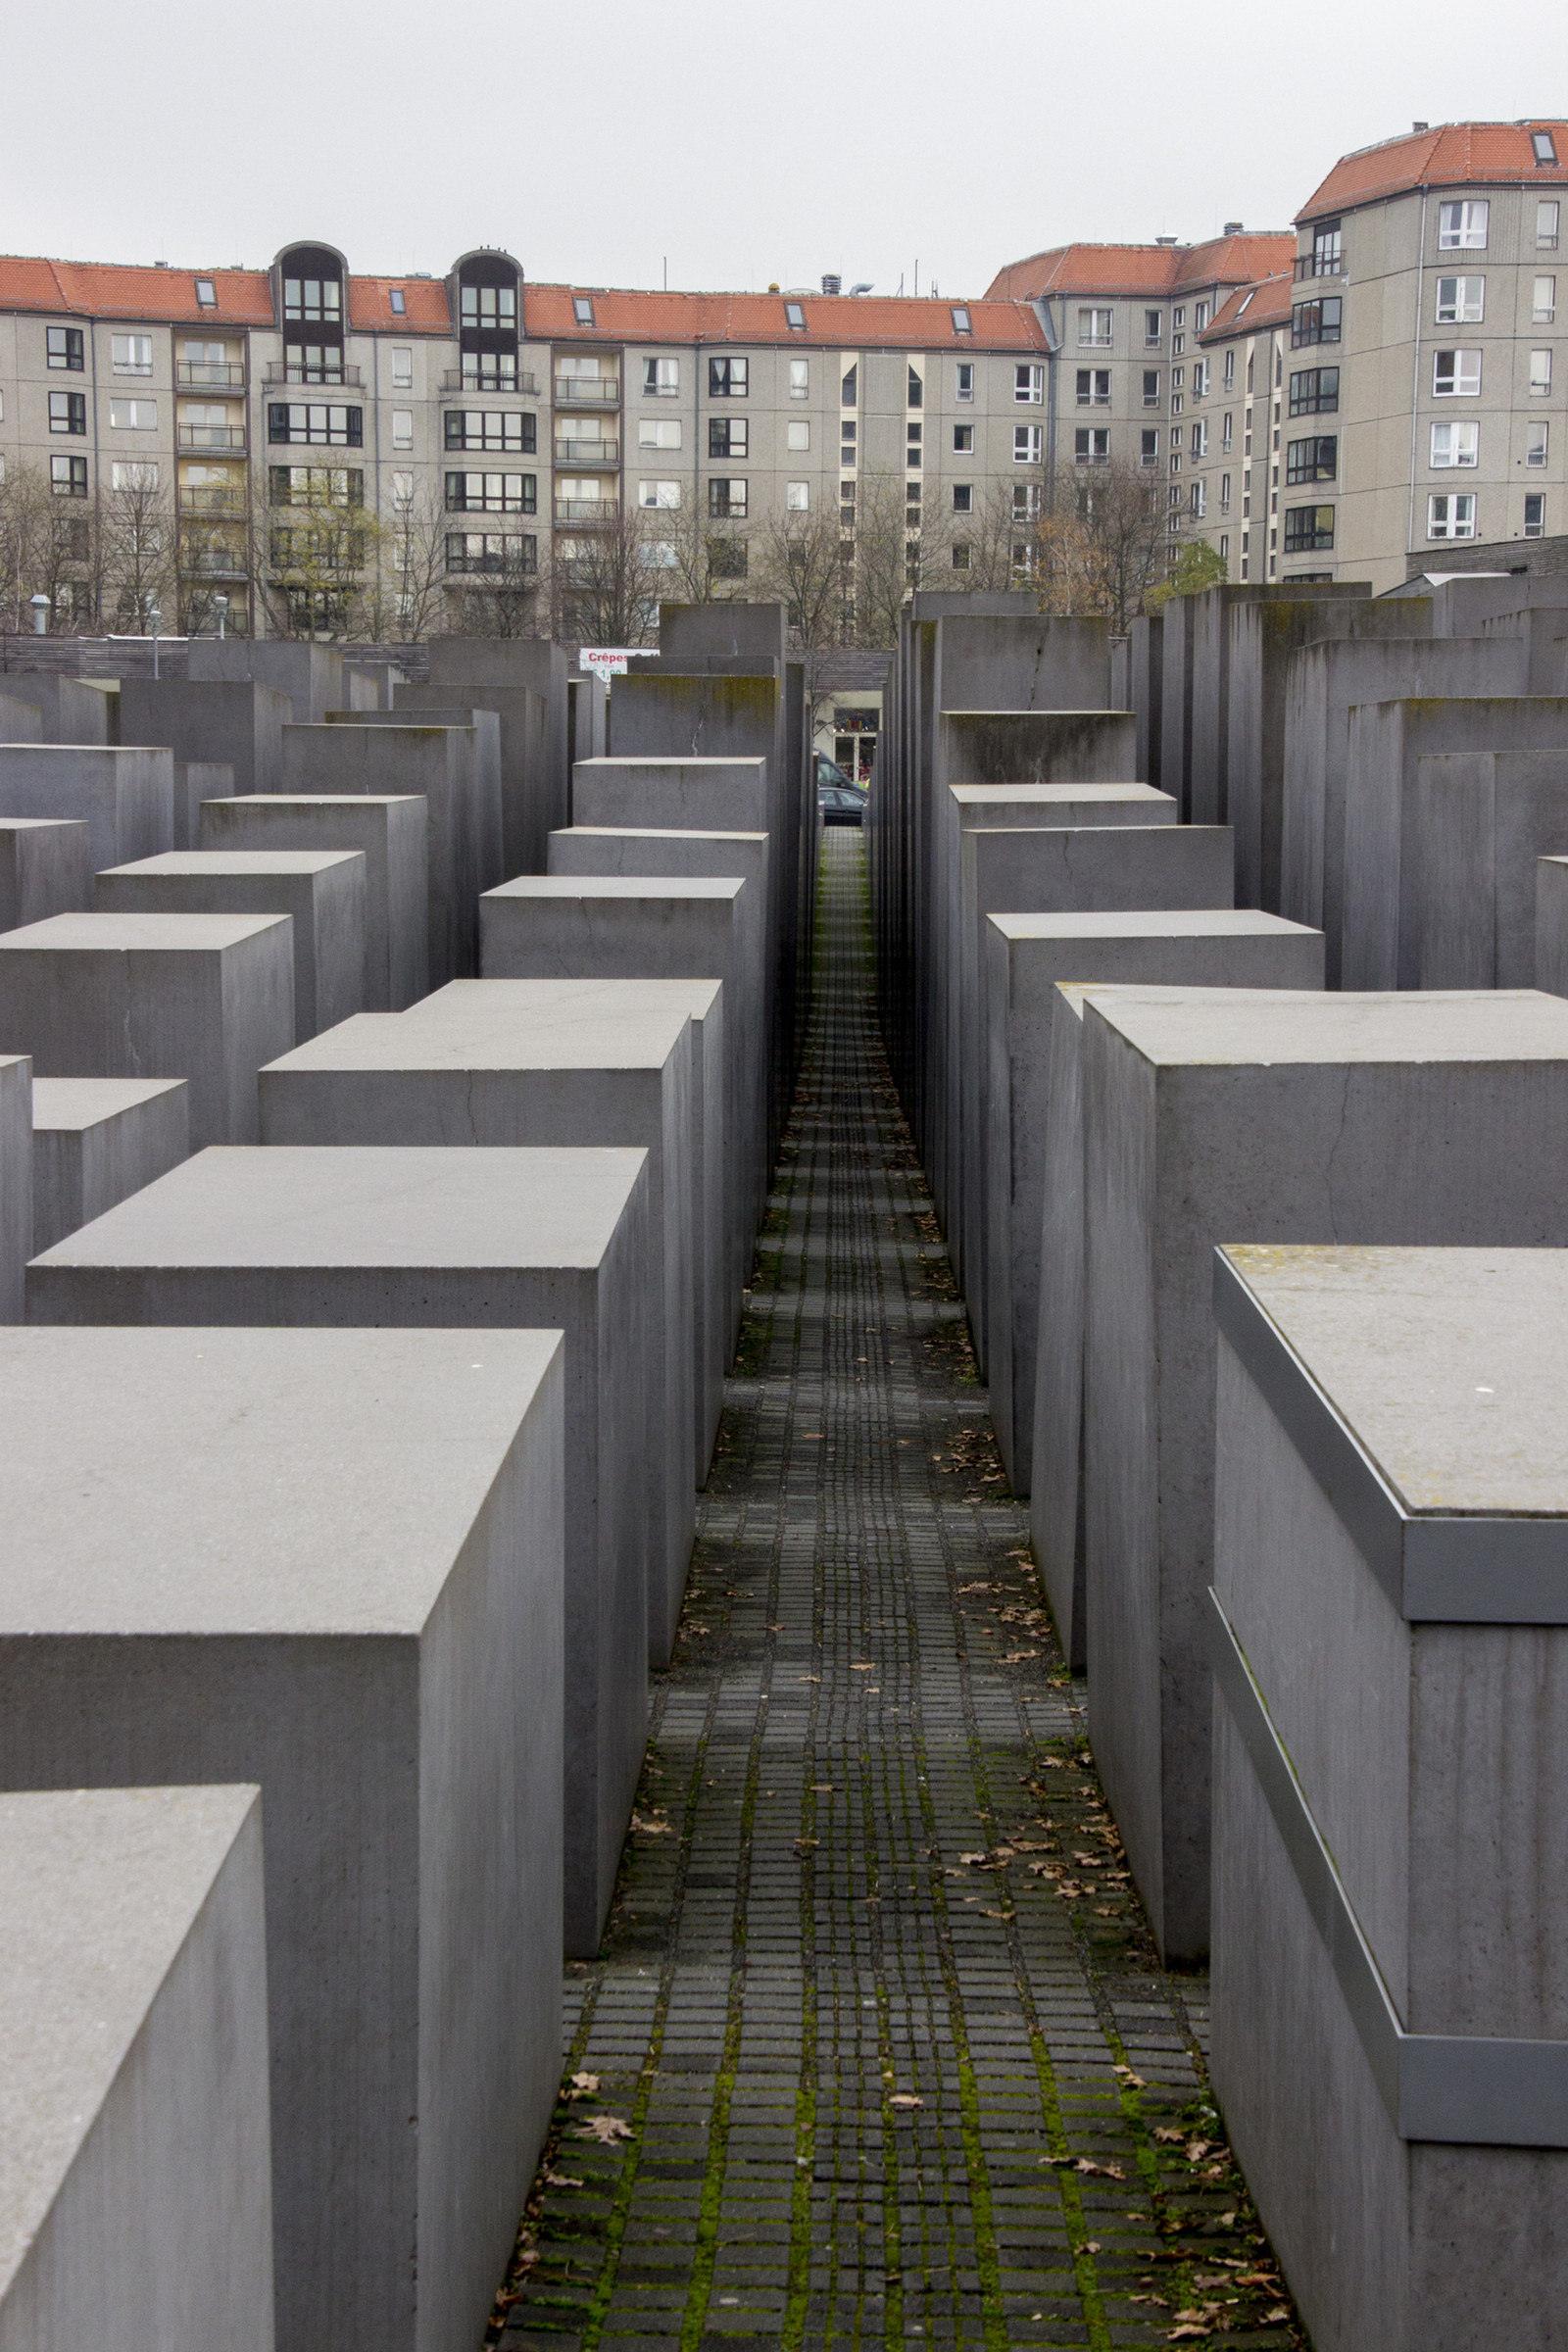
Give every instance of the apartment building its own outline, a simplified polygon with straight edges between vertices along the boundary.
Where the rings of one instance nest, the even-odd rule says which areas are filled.
[[[1543,121],[1429,126],[1341,159],[1301,211],[1289,285],[1274,277],[1231,295],[1201,339],[1212,377],[1240,385],[1241,470],[1210,459],[1202,492],[1208,535],[1236,579],[1366,578],[1381,592],[1416,569],[1438,569],[1459,542],[1522,543],[1567,530],[1565,388],[1558,303],[1568,292],[1559,263],[1568,178],[1568,123]]]

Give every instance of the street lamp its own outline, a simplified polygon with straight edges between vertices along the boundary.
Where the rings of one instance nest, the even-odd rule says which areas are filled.
[[[40,592],[29,600],[32,621],[33,632],[41,636],[47,633],[51,602],[48,596]]]
[[[159,679],[159,630],[161,619],[161,611],[155,602],[148,607],[148,619],[151,629],[153,641],[154,668],[154,680]]]
[[[213,599],[214,609],[218,617],[220,642],[224,639],[226,617],[229,607],[229,600],[226,595],[219,594]]]

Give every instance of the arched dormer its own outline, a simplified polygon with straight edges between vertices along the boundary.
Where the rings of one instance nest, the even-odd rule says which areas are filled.
[[[459,331],[463,386],[466,389],[512,392],[517,388],[522,301],[522,270],[513,257],[499,249],[481,248],[465,255],[455,264],[449,281],[451,311]]]
[[[344,339],[348,327],[349,278],[345,257],[338,250],[319,243],[300,243],[283,249],[272,266],[275,314],[283,333],[285,380],[293,384],[341,384],[344,380]]]

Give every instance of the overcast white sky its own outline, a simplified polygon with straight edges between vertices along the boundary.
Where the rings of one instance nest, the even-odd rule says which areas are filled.
[[[1,61],[0,240],[10,252],[194,266],[264,265],[286,240],[316,234],[342,248],[359,270],[443,272],[459,252],[483,243],[509,247],[532,278],[659,286],[736,287],[813,283],[825,270],[898,288],[978,295],[1003,262],[1066,239],[1202,238],[1232,219],[1283,228],[1338,155],[1430,121],[1560,115],[1568,108],[1568,40],[1558,0],[1320,1],[1308,10],[1248,0],[795,0],[786,8],[706,0],[390,0],[350,8],[340,0],[166,0],[140,14],[118,0],[74,0],[70,9],[10,8]]]

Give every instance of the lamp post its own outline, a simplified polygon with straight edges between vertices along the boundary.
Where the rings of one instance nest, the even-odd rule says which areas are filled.
[[[229,607],[229,599],[224,594],[217,594],[214,599],[214,609],[218,617],[220,642],[224,640],[226,617]]]
[[[159,662],[159,630],[161,619],[161,612],[157,604],[150,604],[148,611],[148,618],[152,632],[154,662],[154,680],[158,679],[160,674]]]
[[[48,596],[40,592],[29,600],[34,634],[41,636],[47,633],[51,602]]]

